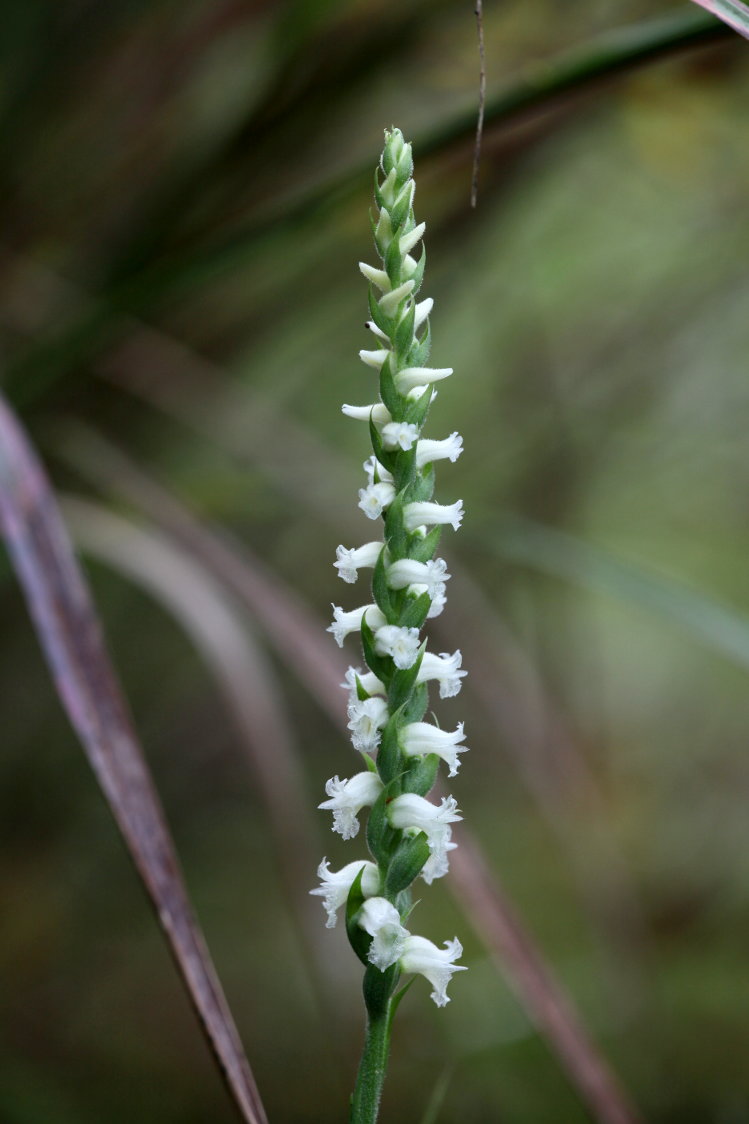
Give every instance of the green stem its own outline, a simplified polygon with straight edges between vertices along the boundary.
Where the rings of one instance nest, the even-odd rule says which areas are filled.
[[[391,1031],[390,1008],[390,1001],[386,1001],[382,1010],[368,1013],[366,1037],[351,1104],[350,1124],[376,1124],[381,1096],[385,1078]]]

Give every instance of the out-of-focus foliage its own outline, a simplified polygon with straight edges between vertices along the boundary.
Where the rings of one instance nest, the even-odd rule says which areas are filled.
[[[465,498],[465,530],[449,547],[452,598],[434,630],[436,648],[461,647],[471,675],[453,714],[466,718],[472,752],[452,791],[620,1078],[651,1122],[749,1121],[749,1082],[740,1047],[749,1033],[743,990],[749,935],[746,730],[749,723],[746,649],[749,464],[746,283],[749,53],[738,38],[658,61],[486,133],[478,211],[468,210],[472,137],[438,143],[475,104],[478,65],[471,5],[421,0],[171,3],[10,0],[4,11],[1,69],[3,383],[47,461],[55,486],[97,502],[76,511],[98,605],[169,815],[191,889],[272,1121],[342,1120],[362,1032],[358,966],[303,889],[324,852],[334,865],[349,858],[322,815],[300,830],[296,784],[312,809],[327,777],[357,767],[350,748],[282,652],[261,621],[197,563],[194,614],[210,621],[218,595],[240,626],[230,667],[247,666],[246,713],[235,681],[179,603],[173,541],[139,483],[126,491],[121,453],[209,524],[243,543],[281,586],[324,621],[330,601],[360,602],[334,578],[334,546],[362,542],[369,530],[355,506],[367,433],[340,415],[341,401],[368,402],[372,380],[355,355],[365,342],[366,291],[354,264],[368,253],[371,170],[387,124],[416,139],[418,214],[426,220],[435,363],[456,368],[432,412],[431,435],[461,430],[466,454],[439,473],[441,499]],[[10,1124],[161,1124],[232,1120],[232,1111],[112,822],[51,689],[18,589],[3,558],[1,596],[0,925],[0,1118]],[[400,1010],[384,1119],[418,1122],[441,1081],[437,1121],[577,1124],[589,1118],[565,1076],[441,885],[420,907],[420,930],[442,940],[460,932],[472,970],[455,982],[451,1006],[437,1013],[418,981]],[[693,14],[688,4],[511,0],[484,10],[490,98],[526,73],[626,22]],[[253,714],[281,779],[259,773],[247,751]],[[111,550],[113,511],[135,530]],[[312,845],[281,860],[284,834]]]

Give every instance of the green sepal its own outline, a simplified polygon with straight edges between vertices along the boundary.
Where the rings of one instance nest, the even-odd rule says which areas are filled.
[[[402,711],[402,716],[404,725],[410,723],[422,721],[427,709],[429,698],[429,693],[427,683],[422,683],[415,686],[410,697],[404,705]]]
[[[387,1010],[390,997],[397,986],[400,976],[400,967],[397,963],[382,972],[374,965],[368,963],[363,982],[363,992],[365,1004],[370,1016],[381,1017]]]
[[[407,400],[404,416],[404,421],[408,423],[412,423],[421,428],[425,420],[432,401],[432,384],[426,386],[419,398],[414,400]]]
[[[383,402],[393,418],[398,420],[403,410],[403,397],[397,389],[392,365],[394,357],[392,352],[382,365],[380,372],[380,393]]]
[[[364,864],[357,874],[350,888],[346,903],[346,913],[345,920],[347,933],[350,945],[359,959],[367,967],[369,963],[367,955],[372,939],[358,924],[356,919],[365,900],[361,887]]]
[[[406,491],[404,490],[398,493],[385,514],[385,536],[392,556],[396,558],[404,557],[407,549],[409,536],[404,527],[403,518],[403,508]]]
[[[391,218],[394,234],[397,229],[399,234],[409,233],[406,229],[398,229],[403,227],[409,217],[409,213],[413,197],[413,192],[405,192],[401,200],[395,202],[390,212]]]
[[[361,753],[362,760],[363,760],[368,771],[377,774],[377,767],[375,762],[373,758],[366,752]]]
[[[370,669],[386,685],[391,677],[391,661],[386,657],[380,656],[375,650],[374,634],[367,622],[365,613],[361,626],[361,638],[365,661]]]
[[[390,138],[388,137],[384,146],[380,161],[382,169],[386,176],[396,166],[392,156]]]
[[[382,731],[377,758],[378,772],[384,784],[389,785],[399,776],[402,771],[401,753],[398,735],[403,722],[401,713],[397,710],[393,710],[387,723]]]
[[[393,237],[384,255],[383,260],[386,272],[393,288],[397,288],[400,282],[403,257],[399,248],[399,238]]]
[[[396,466],[397,451],[393,450],[386,450],[383,445],[381,436],[370,413],[369,423],[370,437],[376,460],[385,468],[389,471],[392,472]]]
[[[409,352],[413,341],[414,333],[415,311],[415,302],[410,299],[408,308],[404,316],[396,328],[393,342],[397,353],[405,358]]]
[[[398,836],[397,832],[390,824],[387,814],[387,806],[396,794],[395,787],[392,783],[385,787],[372,807],[367,822],[366,836],[369,849],[379,866],[387,866]]]
[[[426,260],[426,248],[422,244],[422,251],[421,255],[411,279],[414,283],[414,287],[411,294],[414,296],[419,292],[422,283]]]
[[[441,539],[442,527],[437,525],[423,537],[415,534],[409,535],[408,553],[407,557],[420,562],[426,562],[433,558]]]
[[[357,699],[362,702],[368,700],[371,696],[364,688],[358,675],[355,674]]]
[[[394,599],[393,592],[388,585],[385,558],[386,550],[382,549],[379,555],[373,571],[372,588],[374,600],[390,623],[396,615],[397,611]]]
[[[388,705],[392,712],[398,711],[409,698],[416,681],[426,647],[426,639],[420,649],[417,658],[412,666],[406,669],[396,669],[392,676],[388,691]]]
[[[413,172],[413,160],[411,151],[405,144],[396,165],[396,174],[399,181],[402,179],[405,184],[412,176]],[[403,158],[408,150],[408,155],[407,160]]]
[[[368,299],[370,315],[372,320],[378,328],[390,337],[393,329],[393,325],[392,318],[388,317],[380,308],[376,294],[374,290],[374,285],[370,281],[368,295]]]
[[[398,623],[400,627],[421,629],[431,606],[431,599],[428,593],[424,592],[417,597],[411,597],[407,599],[404,606],[401,611]]]
[[[416,794],[424,797],[430,792],[436,782],[441,758],[436,754],[430,754],[425,756],[414,757],[410,759],[408,766],[402,778],[402,787],[403,791]]]
[[[393,856],[386,875],[383,895],[389,899],[409,887],[420,873],[430,856],[430,850],[425,832],[421,832],[413,838],[404,838]]]
[[[384,199],[379,182],[379,171],[378,167],[375,167],[374,176],[374,196],[377,207],[381,209],[384,203]]]
[[[417,340],[411,349],[408,358],[408,366],[424,366],[427,364],[431,350],[431,331],[429,319],[427,319],[425,332],[422,336],[421,340]]]
[[[415,477],[409,488],[407,502],[425,502],[431,500],[434,491],[435,481],[435,473],[432,465],[426,465]]]
[[[401,1002],[415,981],[416,976],[412,976],[410,980],[393,996],[388,1017],[388,1029],[391,1033],[392,1023]]]

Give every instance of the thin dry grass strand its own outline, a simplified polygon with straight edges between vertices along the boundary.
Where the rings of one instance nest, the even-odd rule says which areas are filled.
[[[246,1124],[267,1124],[267,1118],[250,1068],[199,927],[191,909],[171,837],[101,633],[99,623],[46,477],[14,414],[0,396],[0,518],[8,548],[60,698],[88,758],[154,906],[183,979],[226,1080],[231,1095]]]

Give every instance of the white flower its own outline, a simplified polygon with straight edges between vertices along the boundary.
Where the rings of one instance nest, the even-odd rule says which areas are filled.
[[[422,237],[424,233],[426,224],[423,222],[415,226],[412,231],[407,234],[402,235],[399,239],[399,250],[402,255],[407,254],[418,242]]]
[[[349,699],[350,705],[358,700],[357,677],[367,695],[385,694],[386,690],[384,685],[372,671],[363,672],[360,668],[349,667],[346,672],[345,681],[339,685],[344,689],[349,691]]]
[[[438,583],[433,589],[430,594],[431,600],[430,608],[427,614],[427,619],[433,619],[441,614],[447,602],[446,593],[446,587],[445,583]]]
[[[375,650],[379,655],[391,656],[396,666],[401,669],[407,669],[413,665],[417,657],[420,644],[418,628],[404,628],[392,625],[385,624],[375,631]]]
[[[449,524],[457,531],[461,524],[463,516],[463,503],[461,499],[450,505],[443,505],[431,502],[415,502],[405,505],[403,510],[404,520],[404,525],[408,531],[412,532],[422,525]]]
[[[370,962],[383,971],[398,961],[403,951],[410,933],[401,925],[400,916],[397,909],[386,898],[374,896],[365,901],[359,914],[358,925],[373,937],[367,956]]]
[[[421,367],[405,368],[398,372],[394,379],[400,392],[405,394],[416,386],[432,384],[448,377],[453,373],[453,368],[436,369]],[[395,294],[389,294],[387,300]]]
[[[419,469],[437,460],[448,459],[454,463],[463,452],[463,439],[456,430],[447,438],[440,440],[420,439],[417,445],[416,456],[416,465]]]
[[[409,935],[405,940],[403,952],[400,958],[400,964],[403,972],[424,974],[434,989],[430,996],[438,1007],[443,1007],[450,1001],[445,991],[455,971],[466,970],[465,966],[457,965],[453,963],[462,955],[463,949],[457,938],[445,943],[445,948],[441,949],[428,939],[418,936]]]
[[[346,548],[342,545],[338,546],[336,550],[337,561],[333,564],[338,571],[338,576],[344,581],[350,584],[354,583],[358,576],[358,569],[373,567],[376,563],[384,544],[380,542],[368,542],[357,548]]]
[[[395,289],[385,294],[379,301],[379,307],[386,316],[392,316],[395,312],[400,302],[412,293],[414,286],[414,280],[407,280]]]
[[[418,438],[419,432],[418,428],[414,423],[396,422],[391,422],[384,425],[381,432],[384,446],[388,449],[394,449],[398,447],[405,451],[410,450]]]
[[[452,655],[448,653],[442,653],[438,656],[426,651],[423,657],[417,677],[417,683],[421,683],[436,679],[439,683],[439,694],[442,699],[450,698],[458,694],[462,685],[460,681],[468,672],[460,670],[462,659],[460,650],[456,650]]]
[[[412,793],[406,793],[393,799],[388,806],[388,816],[393,827],[406,831],[410,834],[425,833],[430,851],[430,857],[421,872],[422,877],[429,885],[435,879],[443,876],[448,870],[447,852],[458,845],[451,842],[451,823],[463,819],[457,812],[457,803],[453,797],[444,797],[439,807],[424,798]]]
[[[387,723],[389,716],[386,700],[376,695],[363,701],[357,698],[349,702],[348,710],[348,728],[352,733],[352,742],[354,747],[361,752],[372,752],[378,748],[380,741],[380,732]]]
[[[390,341],[386,333],[381,330],[373,321],[367,321],[365,325],[371,332],[381,340],[389,345]]]
[[[332,811],[334,819],[332,830],[346,839],[354,838],[359,832],[358,812],[364,807],[373,805],[384,787],[377,773],[367,770],[343,781],[336,776],[326,782],[325,790],[330,799],[318,805],[318,809]]]
[[[346,902],[351,888],[359,872],[363,870],[361,884],[363,895],[367,898],[380,892],[380,876],[377,866],[372,862],[360,860],[346,865],[338,872],[331,871],[325,857],[318,867],[317,874],[323,884],[308,892],[315,896],[321,896],[328,915],[325,927],[330,928],[336,926],[336,910]]]
[[[390,354],[389,349],[382,349],[378,350],[359,350],[359,358],[367,365],[379,370],[386,359]]]
[[[374,631],[386,623],[385,618],[378,606],[374,604],[369,604],[350,611],[345,611],[339,606],[333,605],[334,615],[333,623],[327,629],[334,637],[339,647],[343,647],[344,640],[350,633],[361,630],[363,615],[368,614],[368,624]]]
[[[393,485],[387,482],[371,483],[365,488],[359,490],[359,501],[358,506],[369,519],[376,519],[381,515],[384,509],[390,505],[395,497],[395,489]]]
[[[391,288],[391,284],[387,274],[384,270],[377,269],[363,262],[359,262],[359,268],[364,277],[378,287],[381,291],[388,292]]]
[[[432,298],[426,298],[425,300],[417,303],[415,307],[414,332],[418,332],[420,328],[430,314],[432,310],[434,302]]]
[[[402,589],[413,584],[423,584],[431,597],[432,591],[442,585],[444,591],[444,583],[450,578],[444,559],[429,560],[423,563],[412,559],[398,559],[387,569],[387,577],[388,585],[394,589]]]
[[[423,756],[434,753],[448,764],[450,778],[457,774],[459,766],[458,754],[468,751],[468,747],[458,744],[464,740],[463,723],[459,723],[455,731],[451,733],[428,723],[416,722],[404,726],[400,734],[400,743],[407,756]]]
[[[362,464],[369,484],[375,483],[375,476],[377,476],[379,482],[393,483],[393,475],[379,463],[373,454]]]
[[[361,406],[355,406],[347,404],[343,404],[341,408],[344,414],[357,420],[369,421],[371,417],[374,424],[379,427],[392,420],[389,412],[382,402],[378,402],[372,404]]]

